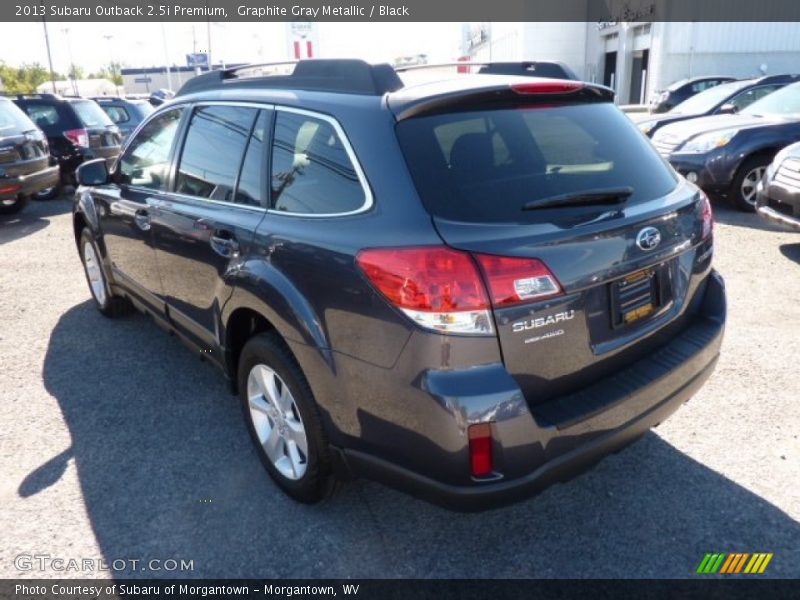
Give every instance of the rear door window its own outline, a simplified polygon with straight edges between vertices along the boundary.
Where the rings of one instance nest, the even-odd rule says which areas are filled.
[[[666,195],[676,187],[677,178],[628,118],[612,105],[603,103],[452,113],[404,120],[397,125],[399,141],[423,201],[431,214],[454,220],[481,222],[526,221],[538,218],[540,211],[523,211],[522,207],[529,202],[554,196],[623,187],[634,188],[628,203],[642,202]]]
[[[72,128],[72,123],[64,116],[63,111],[59,111],[56,105],[51,104],[31,103],[27,103],[23,105],[25,111],[37,127],[49,133],[54,133],[57,129],[58,133],[64,130]]]
[[[130,120],[130,116],[127,112],[124,107],[115,105],[102,104],[102,108],[113,122],[116,124],[125,123]]]
[[[235,185],[254,122],[259,111],[254,108],[231,106],[206,106],[195,109],[190,122],[178,168],[175,190],[178,193],[220,201],[233,202]]]
[[[367,198],[355,166],[351,159],[341,135],[328,120],[315,116],[285,111],[277,111],[272,156],[271,208],[278,211],[313,215],[340,214],[355,211],[364,206]]]
[[[265,189],[267,166],[266,156],[270,122],[270,112],[262,110],[259,115],[249,135],[246,152],[239,177],[235,199],[236,203],[266,208],[268,203],[266,201]]]

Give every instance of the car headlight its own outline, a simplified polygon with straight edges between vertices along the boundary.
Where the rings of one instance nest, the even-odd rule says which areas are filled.
[[[700,135],[691,139],[678,149],[677,152],[682,153],[706,153],[717,148],[720,148],[729,143],[739,131],[735,129],[724,130]]]

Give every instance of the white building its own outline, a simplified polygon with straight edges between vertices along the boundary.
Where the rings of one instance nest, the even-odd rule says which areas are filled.
[[[740,78],[765,74],[800,73],[800,22],[658,22],[640,23],[538,22],[534,23],[495,23],[465,24],[462,46],[463,54],[477,60],[511,61],[526,60],[551,60],[565,62],[583,79],[606,84],[616,90],[619,104],[645,104],[651,94],[680,79],[703,75],[728,75]]]

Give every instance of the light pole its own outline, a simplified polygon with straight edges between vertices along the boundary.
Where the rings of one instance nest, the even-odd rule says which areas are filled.
[[[75,66],[71,47],[71,43],[69,37],[70,28],[63,28],[60,30],[64,33],[66,40],[70,65],[68,76],[71,82],[74,94],[77,96],[78,95],[78,87],[76,82],[75,73]]]
[[[42,18],[44,33],[47,54],[50,78],[51,83],[54,95],[57,91],[55,81],[55,77],[53,68],[47,23],[44,16]],[[42,14],[44,15],[44,7],[41,3],[40,5],[42,8]]]
[[[110,70],[111,72],[112,82],[117,90],[117,94],[119,92],[118,87],[116,81],[117,76],[116,65],[114,57],[114,48],[112,42],[113,38],[114,38],[113,34],[104,34],[102,37],[108,42],[109,48]]]

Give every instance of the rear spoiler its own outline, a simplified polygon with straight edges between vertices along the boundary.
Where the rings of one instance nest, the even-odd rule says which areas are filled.
[[[591,83],[569,80],[534,78],[526,79],[514,77],[501,84],[483,85],[464,88],[456,84],[440,86],[441,91],[437,93],[414,94],[414,88],[407,88],[389,95],[388,104],[398,121],[408,118],[431,114],[481,109],[485,110],[566,103],[606,103],[614,101],[614,91],[607,87]]]

